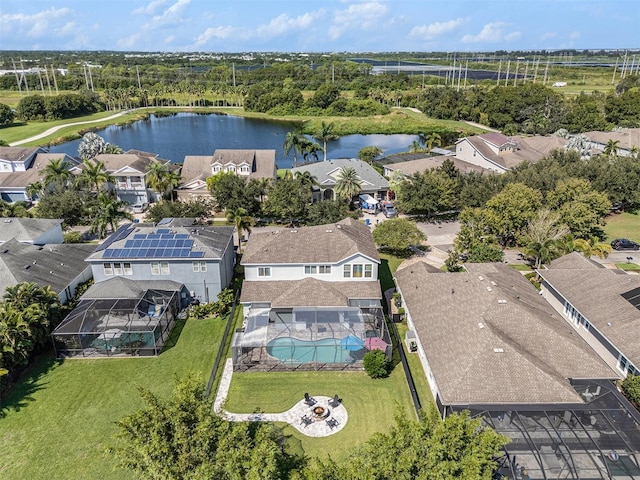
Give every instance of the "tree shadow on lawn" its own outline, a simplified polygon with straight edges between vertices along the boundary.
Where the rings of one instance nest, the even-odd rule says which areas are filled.
[[[3,390],[0,400],[0,418],[4,417],[10,411],[19,411],[35,400],[33,394],[38,391],[45,389],[48,383],[43,381],[43,377],[62,364],[65,360],[57,359],[53,356],[53,352],[47,352],[38,357],[34,362],[32,366],[28,367],[21,375],[16,384],[11,387],[6,394]]]

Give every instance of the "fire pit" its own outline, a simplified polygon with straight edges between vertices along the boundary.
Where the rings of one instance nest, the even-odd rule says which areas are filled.
[[[311,408],[311,414],[312,418],[316,421],[320,421],[327,418],[329,416],[330,412],[328,408],[327,407],[319,406],[315,406]]]

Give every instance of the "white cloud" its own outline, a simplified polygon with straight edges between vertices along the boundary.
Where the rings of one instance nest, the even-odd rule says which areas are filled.
[[[67,22],[64,26],[55,30],[56,35],[60,36],[73,35],[82,29],[74,22]]]
[[[329,29],[329,37],[333,40],[338,39],[346,30],[370,30],[379,25],[381,20],[388,14],[388,8],[385,4],[375,1],[351,4],[345,9],[334,12],[333,23]]]
[[[570,34],[569,38],[572,40],[575,40],[581,37],[581,36],[580,32],[574,31]]]
[[[160,9],[163,5],[167,3],[167,0],[152,0],[148,5],[138,8],[132,11],[132,14],[138,14],[151,15]]]
[[[494,43],[504,41],[508,41],[516,39],[521,36],[521,32],[511,32],[507,34],[504,33],[504,28],[508,25],[504,22],[493,22],[485,25],[478,35],[471,35],[467,34],[462,37],[461,42],[466,43]]]
[[[211,39],[225,39],[234,37],[238,33],[237,29],[231,26],[219,26],[217,27],[211,27],[207,29],[197,37],[194,46],[197,47],[204,45]]]
[[[289,32],[293,30],[304,30],[309,28],[317,22],[322,15],[322,11],[304,13],[295,18],[290,17],[286,14],[282,14],[274,18],[267,24],[258,26],[257,31],[258,35],[266,37],[275,37]]]
[[[183,23],[185,19],[181,16],[192,1],[190,0],[178,0],[160,14],[153,16],[151,22],[147,25],[152,29],[163,25]]]
[[[74,13],[70,8],[51,8],[31,15],[21,14],[4,14],[0,15],[0,29],[3,33],[3,35],[7,35],[12,32],[26,32],[26,36],[33,38],[37,38],[45,36],[62,21],[66,23],[64,19]]]
[[[444,22],[437,22],[427,25],[417,26],[412,29],[409,34],[409,37],[427,40],[431,40],[446,33],[453,31],[465,22],[465,19],[459,17],[455,19]]]
[[[544,41],[546,40],[549,40],[556,37],[557,36],[557,32],[546,32],[539,38]]]

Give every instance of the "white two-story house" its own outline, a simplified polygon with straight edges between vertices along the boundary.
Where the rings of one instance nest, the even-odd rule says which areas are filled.
[[[259,232],[254,232],[250,237],[241,262],[245,275],[240,301],[244,310],[245,322],[244,331],[236,335],[234,342],[234,365],[235,369],[262,368],[298,368],[302,365],[314,369],[361,368],[362,354],[376,337],[376,346],[382,350],[389,339],[384,324],[380,302],[382,297],[378,276],[380,259],[369,228],[359,221],[348,218],[334,224]]]

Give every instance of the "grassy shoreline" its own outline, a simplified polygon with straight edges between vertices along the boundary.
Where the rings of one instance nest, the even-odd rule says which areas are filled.
[[[114,125],[125,125],[136,121],[148,119],[150,115],[170,115],[182,112],[209,114],[223,114],[270,121],[288,123],[293,126],[297,124],[304,125],[305,134],[313,132],[322,121],[334,123],[336,134],[342,136],[354,134],[410,134],[427,133],[431,131],[451,130],[463,135],[482,133],[482,129],[469,125],[464,122],[434,119],[407,109],[395,109],[388,115],[365,117],[340,117],[330,116],[320,117],[298,116],[273,116],[261,113],[248,112],[241,108],[227,107],[150,107],[133,110],[114,119],[99,121],[118,112],[102,112],[83,117],[45,122],[27,122],[0,129],[0,139],[9,144],[43,133],[52,127],[79,122],[96,121],[96,123],[71,125],[43,138],[26,143],[20,146],[46,146],[55,145],[79,138],[86,132],[98,130]]]

